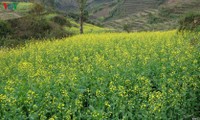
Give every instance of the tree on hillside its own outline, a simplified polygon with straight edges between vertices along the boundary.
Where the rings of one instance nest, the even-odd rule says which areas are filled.
[[[79,12],[80,27],[80,34],[83,34],[83,29],[84,15],[85,11],[87,2],[87,0],[76,0],[76,1],[78,5],[79,10],[80,14]]]
[[[129,33],[131,32],[131,25],[127,23],[123,25],[123,30]]]

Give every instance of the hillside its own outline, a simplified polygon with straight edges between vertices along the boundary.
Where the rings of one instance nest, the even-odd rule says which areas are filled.
[[[104,27],[115,28],[113,29],[123,30],[125,25],[128,26],[131,31],[145,31],[152,30],[150,31],[157,30],[166,30],[173,29],[177,28],[178,24],[178,19],[188,12],[195,12],[200,11],[200,1],[198,0],[89,0],[88,3],[87,8],[88,12],[89,10],[90,20],[96,22],[98,25],[99,23],[104,25]],[[75,1],[67,0],[66,1],[62,0],[57,2],[57,8],[66,12],[67,13],[77,13],[77,6]]]
[[[46,39],[68,37],[74,35],[79,34],[79,25],[78,21],[77,21],[72,18],[71,18],[65,14],[51,10],[42,8],[41,5],[35,3],[25,2],[16,2],[17,6],[17,9],[13,10],[7,9],[5,10],[2,5],[0,8],[0,28],[1,26],[0,35],[0,47],[15,47],[19,45],[22,45],[27,42],[31,39],[38,39],[40,40],[46,38]],[[109,29],[96,26],[88,23],[84,23],[84,33],[100,33],[110,31]],[[10,2],[6,2],[9,6]]]
[[[96,24],[102,25],[109,28],[120,30],[124,30],[124,26],[129,26],[130,31],[139,31],[168,30],[177,28],[178,24],[178,20],[185,14],[191,12],[195,12],[200,11],[200,0],[88,0],[87,10],[89,11],[90,18],[89,16],[89,20]],[[76,1],[70,0],[65,0],[55,1],[52,3],[53,0],[49,1],[41,2],[41,0],[36,0],[39,4],[46,6],[50,6],[67,14],[75,13],[76,17],[78,13]],[[2,9],[0,12],[0,18],[3,19],[17,18],[22,16],[22,14],[19,9],[19,11],[11,11],[8,13],[2,12]]]
[[[131,31],[139,31],[158,30],[167,30],[176,28],[178,25],[178,20],[185,14],[191,12],[196,12],[200,11],[200,1],[198,0],[193,0],[175,1],[177,2],[170,0],[165,2],[161,4],[160,5],[158,1],[153,0],[149,1],[134,0],[126,0],[121,6],[119,9],[120,12],[116,13],[118,15],[115,15],[115,19],[106,20],[104,23],[105,26],[108,27],[120,29],[123,29],[124,25],[126,25],[126,24],[130,27]]]
[[[113,29],[117,29],[117,31],[123,31],[127,25],[129,31],[150,31],[165,30],[169,30],[177,28],[178,24],[178,20],[184,15],[190,12],[196,12],[200,11],[200,1],[198,0],[142,0],[88,0],[87,10],[89,11],[89,22],[109,28]],[[0,19],[5,20],[16,18],[19,18],[28,14],[33,9],[34,5],[33,3],[20,2],[18,5],[17,10],[13,11],[4,11],[1,5],[0,10]],[[78,21],[78,12],[76,2],[71,0],[61,0],[59,1],[55,1],[55,5],[53,7],[61,11],[66,15],[74,18]],[[45,3],[41,3],[41,0],[37,0],[38,3],[45,6],[50,6],[51,1],[45,1]],[[78,29],[76,30],[72,29],[72,31],[78,31]]]
[[[123,17],[129,16],[129,15],[138,13],[139,12],[151,9],[155,9],[158,8],[159,2],[158,0],[124,0],[122,4],[118,9],[120,9],[117,11],[120,11],[119,15],[121,15]]]
[[[87,8],[91,17],[89,18],[93,21],[96,21],[97,23],[101,23],[106,27],[112,28],[120,30],[123,30],[125,25],[129,26],[130,31],[145,31],[152,30],[150,31],[157,30],[166,30],[173,29],[177,28],[178,24],[178,20],[185,14],[191,12],[195,12],[200,11],[200,1],[198,0],[89,0]],[[63,9],[62,8],[66,11],[70,13],[73,12],[77,13],[76,7],[77,8],[75,1],[69,1],[67,2],[60,2],[66,7],[61,7],[61,11]]]

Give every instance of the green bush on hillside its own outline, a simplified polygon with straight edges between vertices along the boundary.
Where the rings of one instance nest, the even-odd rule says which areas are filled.
[[[64,27],[60,24],[64,24],[64,22],[65,22],[65,26],[71,27],[71,23],[68,21],[62,21],[59,23],[58,23],[55,21],[50,21],[46,19],[42,16],[27,16],[25,17],[16,19],[8,20],[7,22],[3,21],[0,21],[0,46],[9,47],[16,47],[16,46],[24,44],[27,41],[31,39],[40,39],[40,40],[44,38],[60,38],[73,35],[72,34],[72,33],[64,29]],[[55,17],[57,21],[59,19],[63,20],[66,18],[62,17]]]
[[[48,34],[44,37],[49,38],[62,38],[67,36],[71,36],[73,34],[70,32],[65,30],[64,27],[63,27],[60,25],[54,22],[49,22],[49,26],[50,25],[52,29],[49,33],[50,34]],[[72,23],[68,24],[71,25],[71,24]]]
[[[49,34],[47,33],[53,29],[52,27],[51,29],[50,23],[49,25],[48,21],[43,18],[38,18],[40,19],[35,19],[35,23],[34,21],[33,23],[30,27],[32,28],[33,32],[33,37],[40,38],[45,37],[46,34]]]
[[[130,31],[131,33],[131,29],[133,27],[129,24],[127,23],[123,25],[123,30],[129,33]]]
[[[154,15],[151,13],[149,14],[148,15],[148,23],[150,24],[154,24],[159,23],[165,21],[159,17]]]
[[[27,39],[34,38],[38,39],[40,38],[44,38],[49,32],[50,31],[53,29],[49,24],[48,21],[41,17],[37,17],[27,16],[27,17],[16,19],[18,20],[12,20],[8,21],[10,22],[13,29],[14,33],[13,37],[16,38]]]
[[[190,13],[186,14],[183,18],[180,19],[179,24],[179,31],[186,31],[199,32],[200,30],[200,13]]]
[[[62,34],[62,37],[67,36],[70,34],[66,32],[61,25],[65,23],[65,25],[70,26],[71,26],[71,23],[68,21],[56,21],[59,20],[64,20],[64,18],[60,17],[55,17],[53,21],[50,21],[41,16],[29,16],[27,17],[22,18],[15,20],[11,20],[9,21],[11,24],[13,28],[14,34],[13,36],[16,38],[27,39],[36,38],[34,39],[49,38],[61,38],[60,34]],[[61,23],[58,23],[59,22]]]
[[[171,18],[172,16],[173,11],[174,12],[173,8],[165,7],[160,7],[159,10],[159,16],[164,17]]]
[[[54,17],[51,19],[51,20],[56,23],[62,26],[67,25],[65,26],[72,27],[72,25],[69,20],[67,20],[64,16],[58,15]]]
[[[3,37],[5,37],[10,34],[12,30],[11,31],[11,27],[9,23],[5,21],[0,20],[0,35],[1,39]]]
[[[38,4],[34,4],[33,10],[32,8],[31,11],[28,13],[36,14],[40,14],[44,11],[44,7],[42,5]]]

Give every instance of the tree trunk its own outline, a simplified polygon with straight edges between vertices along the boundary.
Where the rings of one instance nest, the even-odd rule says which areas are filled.
[[[80,16],[80,34],[83,34],[83,11],[81,11]]]

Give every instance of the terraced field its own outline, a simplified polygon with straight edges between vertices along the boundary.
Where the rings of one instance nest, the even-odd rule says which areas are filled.
[[[122,29],[125,24],[128,24],[131,28],[132,31],[139,31],[158,30],[167,30],[176,28],[178,23],[177,19],[181,17],[184,14],[192,11],[197,13],[200,9],[200,1],[198,0],[193,0],[189,1],[187,0],[176,2],[170,1],[171,5],[167,2],[159,7],[158,5],[159,2],[157,2],[153,0],[149,1],[145,0],[141,1],[137,0],[125,0],[124,3],[120,9],[123,11],[123,15],[127,17],[121,17],[120,19],[116,19],[108,21],[107,21],[103,24],[107,27],[113,28]],[[153,18],[151,18],[152,16],[160,21],[153,23],[148,22]]]
[[[104,23],[105,26],[111,28],[123,29],[123,26],[126,24],[130,24],[131,28],[132,26],[132,31],[137,31],[142,29],[147,30],[148,30],[150,26],[147,24],[148,14],[154,14],[158,12],[158,10],[154,9],[148,9],[150,10],[146,10],[136,13],[135,13],[127,17],[120,19],[118,19],[110,21]]]
[[[158,4],[158,1],[156,0],[124,0],[124,3],[121,7],[122,10],[125,10],[122,12],[124,16],[129,15],[140,12],[146,10],[153,9],[157,8]]]

